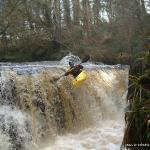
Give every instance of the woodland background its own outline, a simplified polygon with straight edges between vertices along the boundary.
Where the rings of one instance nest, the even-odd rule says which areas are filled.
[[[135,61],[135,57],[140,57],[148,51],[148,45],[150,42],[150,0],[0,0],[0,61],[6,61],[17,62],[28,61],[51,60],[58,60],[70,52],[81,57],[88,53],[94,61],[100,61],[109,64],[115,64],[117,63],[128,64],[132,66],[138,64]]]

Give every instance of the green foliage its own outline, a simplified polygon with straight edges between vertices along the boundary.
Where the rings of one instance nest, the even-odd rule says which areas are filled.
[[[140,85],[146,88],[146,85],[149,86],[147,87],[149,91],[150,89],[150,70],[147,70],[144,74],[139,77],[138,82]]]
[[[147,53],[146,54],[144,60],[144,62],[147,68],[148,66],[150,69],[150,51]]]
[[[145,69],[143,73],[136,76],[134,75],[130,75],[130,84],[132,85],[129,90],[129,94],[128,98],[129,102],[129,109],[126,113],[126,118],[125,116],[126,124],[126,128],[123,141],[122,148],[126,147],[129,148],[131,149],[129,150],[139,150],[139,146],[127,146],[127,144],[149,144],[150,138],[150,126],[149,122],[150,118],[150,69],[149,67],[145,67]],[[149,52],[147,52],[143,57],[142,55],[142,59],[139,59],[139,56],[137,61],[141,60],[140,61],[144,64],[147,64],[147,62],[146,58],[149,57]],[[143,148],[144,150],[148,150],[150,148],[147,146],[145,147],[140,147]]]

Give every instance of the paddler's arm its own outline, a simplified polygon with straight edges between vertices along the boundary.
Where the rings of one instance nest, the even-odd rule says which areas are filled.
[[[83,69],[83,66],[82,65],[77,65],[73,67],[68,70],[65,74],[65,76],[69,76],[67,75],[72,74],[72,71],[77,68],[80,69],[78,70]]]
[[[74,68],[71,68],[63,75],[68,76],[70,73],[71,75],[71,73]]]
[[[67,71],[64,75],[67,76],[71,73]]]
[[[77,67],[79,67],[81,69],[85,68],[81,65],[77,65]]]

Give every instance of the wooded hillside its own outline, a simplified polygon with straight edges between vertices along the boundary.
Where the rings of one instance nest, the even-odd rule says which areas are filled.
[[[147,51],[148,44],[150,41],[150,0],[0,0],[0,61],[27,61],[60,59],[69,52],[72,52],[80,56],[87,54],[91,54],[93,60],[100,61],[110,64],[119,63],[132,64],[134,63],[134,59],[137,55],[141,55]]]

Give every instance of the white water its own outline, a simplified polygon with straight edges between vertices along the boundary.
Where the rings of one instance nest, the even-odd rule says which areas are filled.
[[[120,150],[121,144],[123,139],[124,123],[124,114],[125,102],[127,93],[127,81],[126,79],[122,79],[122,77],[126,77],[127,74],[120,73],[121,79],[121,81],[119,81],[119,79],[115,72],[111,70],[111,71],[106,72],[101,71],[97,74],[101,76],[101,78],[97,77],[97,80],[90,83],[88,83],[93,85],[89,85],[94,88],[94,93],[96,93],[96,96],[99,96],[100,102],[96,102],[94,97],[87,95],[90,93],[86,93],[85,89],[80,89],[80,93],[85,93],[85,95],[81,97],[85,100],[85,103],[87,103],[91,106],[87,109],[90,110],[90,115],[92,115],[93,123],[94,124],[76,133],[66,133],[65,135],[57,136],[56,137],[54,141],[49,140],[45,145],[38,149],[41,150]],[[126,82],[125,86],[123,90],[120,88],[122,88],[120,83],[122,81]],[[100,80],[100,83],[96,82]]]
[[[116,120],[116,123],[114,120],[110,120],[108,121],[100,122],[100,123],[93,127],[85,129],[76,134],[68,134],[61,136],[57,136],[57,137],[54,142],[49,141],[50,144],[44,148],[41,149],[41,148],[38,150],[120,150],[120,146],[122,141],[123,135],[123,131],[124,123],[118,120]]]
[[[90,63],[84,64],[85,67],[89,75],[88,79],[83,86],[78,89],[70,88],[67,84],[71,81],[71,77],[64,78],[56,83],[50,82],[53,78],[53,76],[60,76],[66,67],[65,57],[61,62],[65,62],[63,67],[57,62],[30,63],[22,64],[7,64],[3,63],[1,67],[0,85],[0,150],[119,150],[122,142],[124,126],[124,111],[127,92],[128,78],[128,67],[96,65]],[[33,104],[38,101],[39,107]],[[41,107],[45,110],[45,115],[44,116]],[[65,123],[65,125],[60,127],[61,123]],[[67,57],[67,62],[71,56]],[[72,121],[74,118],[75,114],[76,120]],[[60,128],[65,128],[62,132]],[[49,100],[53,102],[49,104]],[[70,114],[74,112],[74,115]]]

